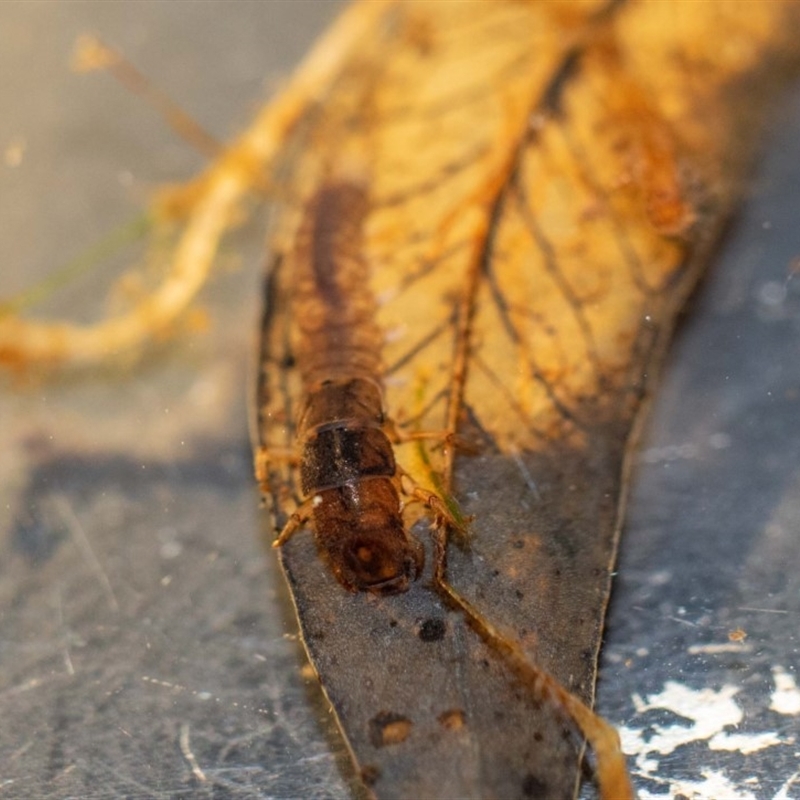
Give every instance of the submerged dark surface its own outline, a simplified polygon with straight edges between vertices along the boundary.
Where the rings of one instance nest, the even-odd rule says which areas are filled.
[[[800,241],[796,214],[800,169],[796,144],[800,125],[800,95],[795,91],[774,121],[746,204],[733,224],[708,277],[691,302],[672,349],[639,454],[608,622],[598,693],[600,711],[622,726],[626,752],[639,754],[632,768],[642,797],[685,795],[702,798],[799,798],[796,739],[800,733],[800,698],[796,686],[800,636],[800,320],[800,277],[797,272]]]
[[[203,298],[212,313],[212,331],[182,338],[139,365],[54,381],[5,381],[0,399],[0,711],[0,797],[352,797],[344,749],[318,690],[301,677],[302,658],[286,593],[273,556],[263,544],[246,427],[247,371],[255,341],[262,230],[250,230],[228,244],[245,269],[221,272]],[[800,706],[792,713],[790,676],[798,661],[800,527],[800,279],[786,270],[800,252],[796,207],[800,106],[796,94],[749,202],[679,334],[641,451],[609,621],[599,692],[599,710],[625,731],[628,747],[653,753],[631,766],[643,797],[800,797],[795,775]],[[2,295],[22,289],[134,212],[152,185],[191,174],[201,162],[106,76],[74,77],[64,67],[74,35],[92,28],[111,40],[221,137],[234,132],[266,92],[263,83],[298,59],[334,8],[305,4],[206,4],[129,4],[13,4],[3,5],[2,145],[24,136],[25,154],[19,167],[2,166]],[[81,318],[97,313],[107,287],[90,278],[51,301],[48,310]],[[434,617],[419,623],[419,646],[441,647],[445,629]],[[381,718],[364,734],[380,744],[389,730],[402,734],[402,720]],[[684,743],[665,753],[671,728],[682,729]],[[784,687],[783,700],[775,701],[776,681]]]

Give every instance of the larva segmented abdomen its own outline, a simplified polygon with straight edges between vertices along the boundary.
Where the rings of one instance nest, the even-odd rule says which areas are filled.
[[[292,269],[295,275],[293,306],[298,328],[296,355],[304,388],[308,393],[325,380],[360,377],[380,383],[381,363],[381,333],[375,321],[377,306],[369,285],[369,270],[363,253],[363,225],[368,209],[368,198],[365,188],[355,183],[337,182],[321,188],[309,203],[297,236]]]

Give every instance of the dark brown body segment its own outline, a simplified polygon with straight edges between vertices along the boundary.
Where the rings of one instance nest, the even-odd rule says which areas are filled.
[[[406,532],[401,514],[398,474],[391,443],[383,430],[384,419],[380,379],[382,334],[375,321],[376,304],[369,287],[368,266],[363,258],[362,227],[368,206],[365,188],[353,183],[342,182],[323,187],[309,202],[298,236],[291,266],[296,277],[293,310],[298,326],[296,361],[302,378],[304,395],[298,422],[298,438],[301,451],[301,486],[319,544],[339,582],[348,589],[393,592],[405,591],[421,569],[423,552],[420,543]]]

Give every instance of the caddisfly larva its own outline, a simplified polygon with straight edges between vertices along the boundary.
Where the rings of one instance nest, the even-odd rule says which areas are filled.
[[[293,353],[303,389],[296,429],[303,501],[274,543],[280,545],[305,523],[312,522],[318,545],[340,583],[348,589],[389,593],[404,592],[423,569],[424,546],[407,530],[402,517],[401,495],[425,503],[433,511],[436,523],[455,522],[443,501],[435,494],[415,485],[396,463],[389,434],[392,429],[383,409],[381,346],[383,336],[375,320],[377,306],[369,287],[369,268],[363,252],[363,224],[369,209],[367,190],[358,182],[339,180],[322,186],[308,203],[286,267],[292,276],[291,313],[298,327]],[[269,452],[261,447],[256,458],[259,482],[265,486]]]

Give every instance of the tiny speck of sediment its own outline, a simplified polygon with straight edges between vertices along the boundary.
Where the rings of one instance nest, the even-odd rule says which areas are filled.
[[[438,716],[438,721],[445,729],[453,731],[461,730],[466,724],[466,719],[464,711],[460,709],[448,709]]]
[[[370,740],[374,747],[378,748],[402,743],[409,735],[413,726],[411,720],[400,714],[383,710],[370,720],[369,725]]]

